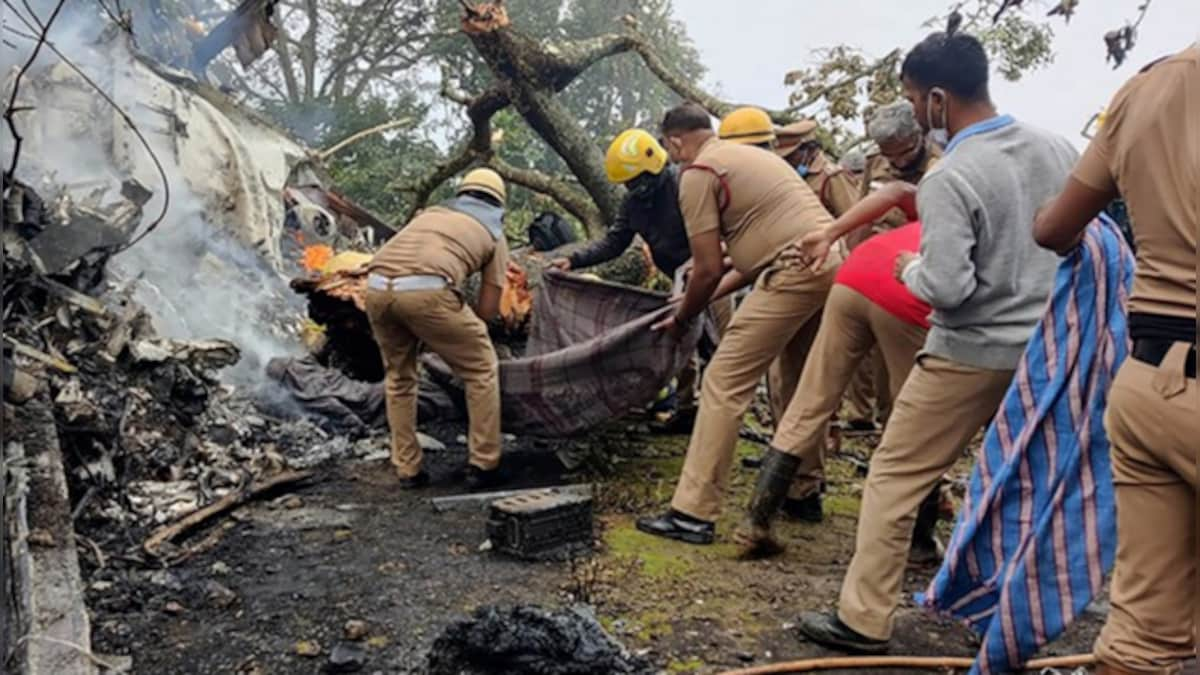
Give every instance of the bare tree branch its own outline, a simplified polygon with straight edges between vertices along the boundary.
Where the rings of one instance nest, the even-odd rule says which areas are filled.
[[[580,190],[564,180],[536,170],[514,167],[498,156],[494,156],[486,163],[507,181],[538,193],[548,196],[583,223],[587,232],[594,233],[602,230],[604,225],[602,214],[587,193]]]
[[[881,70],[895,67],[902,53],[900,49],[896,49],[861,70],[853,72],[842,79],[827,85],[809,95],[808,97],[792,104],[782,112],[786,115],[793,115],[817,103],[827,95],[839,89],[853,84]]]

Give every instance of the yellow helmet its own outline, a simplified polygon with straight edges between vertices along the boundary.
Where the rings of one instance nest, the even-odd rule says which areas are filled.
[[[506,189],[503,179],[494,170],[487,168],[476,168],[464,175],[455,193],[461,194],[467,191],[478,191],[496,198],[503,206],[506,202]]]
[[[618,135],[610,145],[606,154],[605,167],[608,178],[614,183],[623,184],[646,172],[657,175],[662,172],[668,160],[667,153],[652,135],[641,129],[629,129]]]
[[[759,108],[751,107],[742,107],[726,115],[721,121],[718,132],[721,139],[743,144],[760,144],[774,141],[776,137],[773,123],[768,114]]]

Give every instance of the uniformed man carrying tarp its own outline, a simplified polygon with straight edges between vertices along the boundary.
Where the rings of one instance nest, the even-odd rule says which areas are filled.
[[[841,257],[835,254],[823,270],[780,266],[776,261],[779,253],[792,241],[832,221],[815,196],[791,167],[769,152],[716,139],[706,110],[690,102],[670,110],[662,122],[662,132],[671,158],[684,164],[680,186],[680,202],[693,253],[694,269],[687,291],[675,314],[655,327],[673,335],[681,333],[711,300],[754,281],[754,288],[740,304],[703,378],[699,413],[670,511],[659,516],[638,519],[639,530],[696,544],[710,544],[729,476],[741,420],[767,367],[796,337],[800,328],[822,308]],[[722,241],[735,269],[723,277]]]
[[[485,323],[497,314],[509,256],[502,224],[506,191],[502,179],[490,169],[475,169],[464,176],[453,199],[421,212],[375,254],[368,266],[367,314],[384,362],[388,425],[391,432],[391,460],[403,488],[424,487],[430,479],[422,467],[422,452],[416,436],[418,376],[417,359],[420,344],[439,355],[465,383],[469,422],[467,484],[474,490],[497,484],[501,449],[500,402],[497,357]],[[475,311],[466,305],[460,289],[467,276],[481,271],[482,281]]]

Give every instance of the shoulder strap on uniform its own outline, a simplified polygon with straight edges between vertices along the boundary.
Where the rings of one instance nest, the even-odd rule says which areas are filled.
[[[727,179],[725,177],[724,171],[720,171],[713,167],[708,165],[692,163],[683,168],[680,173],[681,175],[692,169],[696,169],[708,172],[715,176],[719,183],[722,191],[722,198],[718,200],[719,211],[723,213],[729,205],[731,200],[731,194]]]
[[[819,191],[819,199],[823,205],[827,203],[828,197],[828,191],[831,181],[831,179],[834,174],[827,172],[823,172],[823,177]]]

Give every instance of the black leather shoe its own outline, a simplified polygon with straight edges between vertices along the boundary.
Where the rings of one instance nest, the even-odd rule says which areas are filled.
[[[465,484],[469,491],[481,491],[493,488],[500,485],[504,482],[499,468],[491,470],[484,470],[472,465],[468,465],[465,471]]]
[[[824,518],[821,495],[814,494],[801,499],[788,498],[784,500],[781,510],[786,516],[792,519],[810,523],[822,523]]]
[[[887,651],[888,641],[877,640],[863,636],[847,626],[833,613],[805,612],[798,618],[797,631],[807,639],[826,647],[854,653],[869,654],[882,654]]]
[[[659,516],[639,518],[636,523],[637,529],[648,534],[681,541],[692,544],[707,545],[713,542],[715,534],[714,523],[700,520],[674,510],[671,510]]]
[[[422,488],[428,486],[430,478],[427,472],[422,470],[413,476],[409,477],[399,477],[399,485],[402,489],[409,490]]]

